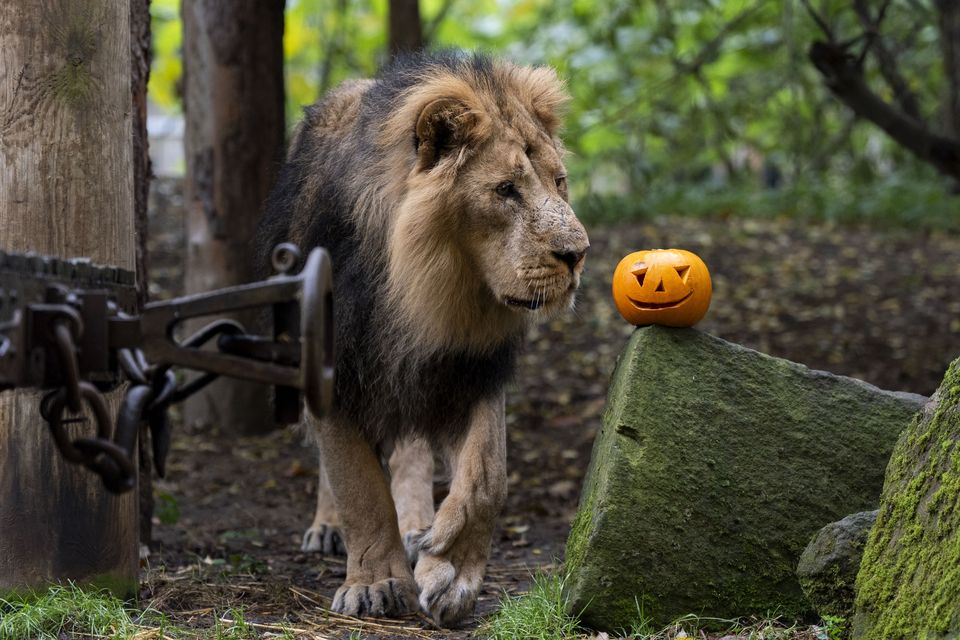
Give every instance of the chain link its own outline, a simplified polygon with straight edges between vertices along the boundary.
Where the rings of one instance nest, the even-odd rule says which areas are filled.
[[[170,366],[150,366],[140,350],[118,349],[118,364],[131,384],[124,392],[115,427],[111,432],[109,413],[104,395],[93,385],[79,379],[77,351],[69,321],[57,319],[53,328],[59,363],[64,373],[64,385],[41,399],[40,413],[49,426],[58,449],[67,461],[83,465],[100,475],[107,490],[119,494],[134,488],[136,467],[133,461],[140,427],[145,424],[150,428],[155,467],[161,478],[165,475],[165,460],[169,450],[170,432],[167,410],[171,405],[182,401],[215,380],[218,374],[204,374],[180,387]],[[220,336],[244,334],[245,328],[233,320],[218,320],[207,325],[183,341],[184,346],[198,348]],[[64,425],[88,421],[82,414],[85,405],[91,409],[96,427],[96,436],[71,438]],[[66,411],[79,417],[69,418],[64,415]]]

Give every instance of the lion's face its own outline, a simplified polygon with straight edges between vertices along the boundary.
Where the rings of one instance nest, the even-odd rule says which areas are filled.
[[[508,128],[495,135],[461,173],[459,182],[465,186],[458,195],[463,221],[465,249],[476,262],[477,274],[483,280],[497,302],[514,313],[528,314],[534,311],[549,313],[571,306],[584,264],[585,253],[589,245],[587,234],[568,203],[567,174],[557,146],[531,121],[524,127]]]
[[[487,70],[441,71],[409,90],[401,106],[384,126],[384,167],[403,167],[402,189],[391,195],[400,202],[390,226],[389,294],[399,313],[404,338],[416,342],[422,351],[453,348],[480,351],[490,349],[524,328],[530,318],[568,308],[572,304],[589,244],[586,232],[568,204],[567,177],[558,136],[559,111],[567,96],[553,70],[500,64]],[[408,137],[412,123],[413,146]]]

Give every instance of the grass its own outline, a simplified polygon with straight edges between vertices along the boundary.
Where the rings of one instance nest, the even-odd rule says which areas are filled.
[[[173,624],[161,613],[149,608],[143,611],[132,608],[106,591],[88,590],[70,584],[52,587],[46,592],[0,601],[0,640],[58,640],[62,638],[153,640],[293,640],[297,638],[327,638],[328,629],[316,627],[299,629],[283,624],[256,623],[247,620],[242,609],[228,608],[221,614],[213,613],[212,624],[206,628],[185,628]],[[789,626],[775,619],[748,621],[721,620],[690,615],[682,617],[661,629],[655,629],[638,605],[636,620],[619,634],[594,634],[580,628],[578,617],[567,614],[563,591],[564,577],[536,574],[528,593],[504,597],[499,608],[477,632],[476,637],[494,640],[581,640],[601,638],[628,638],[632,640],[674,640],[683,638],[715,639],[731,635],[740,640],[837,640],[843,620],[829,620],[821,627]],[[364,633],[367,626],[392,633],[403,631],[354,620],[361,627],[350,630],[348,640],[363,640],[377,636]],[[705,629],[726,629],[720,632]]]
[[[636,620],[618,634],[595,634],[580,628],[578,617],[567,614],[563,591],[564,577],[539,574],[533,577],[533,583],[527,593],[514,596],[505,595],[499,608],[478,631],[478,637],[496,640],[592,640],[598,638],[627,638],[631,640],[672,640],[684,638],[714,639],[733,636],[740,640],[837,640],[831,625],[807,627],[785,623],[775,618],[756,620],[724,620],[693,615],[683,616],[665,627],[655,628],[638,603]]]
[[[581,637],[578,631],[579,621],[576,616],[571,616],[566,613],[566,602],[563,596],[563,578],[558,576],[548,576],[544,574],[538,574],[533,577],[533,583],[527,593],[517,596],[506,596],[501,602],[499,609],[481,629],[479,635],[494,640],[559,640]]]
[[[0,640],[49,639],[55,640],[63,634],[99,637],[130,637],[138,630],[123,602],[105,592],[86,591],[71,584],[52,587],[45,593],[15,597],[8,600],[0,600]]]
[[[73,584],[52,586],[45,592],[15,597],[5,600],[0,598],[0,640],[59,640],[65,637],[104,639],[159,640],[199,639],[206,640],[257,640],[268,637],[283,640],[293,640],[295,636],[291,630],[281,625],[258,625],[246,621],[240,609],[227,609],[222,616],[214,614],[213,625],[206,629],[188,629],[171,624],[165,615],[151,609],[140,611],[129,607],[109,592],[83,589]],[[261,635],[259,628],[268,629]]]

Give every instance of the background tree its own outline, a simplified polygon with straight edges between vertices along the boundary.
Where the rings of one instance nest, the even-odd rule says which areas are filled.
[[[199,292],[256,280],[259,269],[252,257],[257,222],[280,159],[284,138],[283,36],[284,0],[183,0],[183,41],[186,172],[185,199],[187,210],[187,268],[185,285],[188,292]],[[272,427],[266,386],[222,378],[186,403],[186,420],[246,432],[263,431]],[[236,316],[246,326],[256,325],[258,318],[254,312]]]
[[[389,0],[389,49],[391,54],[415,51],[423,48],[423,29],[420,15],[419,0]]]
[[[861,35],[843,41],[826,16],[822,15],[804,0],[806,6],[827,39],[813,42],[809,51],[810,59],[823,76],[827,88],[859,117],[876,124],[897,143],[948,177],[960,182],[960,51],[960,3],[949,0],[936,0],[931,10],[920,12],[924,19],[937,24],[942,55],[943,98],[939,116],[940,126],[932,126],[922,111],[919,98],[906,75],[901,70],[898,59],[904,48],[883,29],[893,3],[888,0],[876,7],[865,0],[854,0],[853,7],[862,28]],[[872,60],[892,99],[883,99],[869,84],[866,66]]]
[[[563,139],[573,153],[568,161],[576,211],[587,220],[634,218],[658,214],[804,216],[843,220],[898,221],[935,227],[959,225],[940,173],[834,97],[807,55],[810,44],[825,37],[800,0],[655,0],[651,2],[570,0],[419,0],[424,44],[488,50],[521,62],[556,66],[573,94]],[[388,56],[388,0],[290,0],[285,38],[289,122],[299,120],[301,108],[347,77],[370,77]],[[891,53],[929,131],[953,139],[946,113],[957,102],[955,86],[957,37],[944,36],[958,3],[935,0],[891,0],[880,27],[882,48],[873,43],[861,69],[866,83],[882,99],[904,111],[884,77],[878,55]],[[172,37],[177,17],[158,11],[156,98],[173,107],[178,45]],[[815,0],[816,11],[826,16],[839,41],[867,32],[856,7],[867,4],[874,20],[883,2],[853,4],[852,0]],[[853,44],[855,56],[864,44],[863,37]]]

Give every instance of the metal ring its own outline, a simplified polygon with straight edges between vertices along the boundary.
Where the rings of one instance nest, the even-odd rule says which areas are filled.
[[[136,473],[131,456],[126,453],[122,447],[108,440],[89,438],[78,438],[75,443],[77,449],[83,452],[89,458],[83,464],[99,475],[107,489],[113,493],[120,494],[130,490],[135,486],[135,477]]]
[[[331,260],[328,253],[323,248],[315,248],[310,254],[302,272],[301,315],[301,332],[302,350],[300,363],[302,387],[307,405],[316,417],[329,414],[334,404],[335,336],[335,322],[333,304],[333,274]]]
[[[113,442],[126,451],[128,456],[132,457],[139,428],[146,416],[146,409],[155,396],[153,388],[148,385],[133,385],[126,390],[119,408],[116,425],[113,436]]]
[[[246,333],[245,328],[240,323],[233,320],[223,319],[209,323],[183,341],[180,346],[192,348],[198,348],[213,338],[223,334],[242,334]]]
[[[67,405],[67,388],[61,388],[55,392],[46,404],[49,414],[47,420],[56,444],[61,453],[69,462],[87,464],[93,461],[88,455],[77,449],[63,426],[63,412]],[[110,436],[110,418],[108,409],[101,393],[90,383],[83,381],[78,385],[81,398],[87,402],[94,416],[97,428],[97,439],[108,440]]]
[[[76,353],[73,334],[66,321],[58,319],[53,324],[54,339],[57,346],[60,363],[64,371],[65,385],[67,404],[72,412],[79,413],[82,408],[80,388],[79,366]]]
[[[298,246],[292,243],[281,243],[274,247],[271,257],[271,262],[274,270],[279,274],[286,275],[293,271],[300,263],[302,255]]]
[[[117,360],[120,367],[128,378],[133,382],[137,384],[144,385],[149,384],[146,374],[131,349],[124,348],[117,351]]]
[[[154,383],[155,396],[148,408],[144,413],[155,410],[159,407],[163,407],[177,390],[177,382],[175,374],[170,369],[164,370],[164,376],[161,385],[159,380]]]

